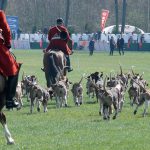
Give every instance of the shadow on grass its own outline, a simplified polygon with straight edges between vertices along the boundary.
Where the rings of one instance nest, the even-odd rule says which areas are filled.
[[[96,104],[98,102],[96,101],[88,101],[84,103],[88,104]]]
[[[135,118],[143,119],[141,118],[145,119],[143,118],[149,118],[150,117],[150,113],[146,113],[146,115],[144,117],[143,114],[133,115],[137,117]]]
[[[48,110],[52,109],[67,109],[75,107],[74,106],[70,106],[58,108],[57,108],[55,103],[55,105],[50,105],[52,104],[48,105]]]
[[[98,119],[92,120],[92,122],[102,122],[104,120],[100,118]]]

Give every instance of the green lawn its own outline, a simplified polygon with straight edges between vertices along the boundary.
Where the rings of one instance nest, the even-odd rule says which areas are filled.
[[[56,109],[55,101],[49,101],[48,109],[48,113],[43,113],[43,107],[40,113],[37,112],[35,106],[33,114],[29,114],[29,104],[24,97],[24,107],[19,111],[8,111],[4,109],[7,118],[8,126],[16,143],[15,145],[6,145],[2,126],[0,126],[0,150],[45,150],[150,150],[150,113],[144,119],[142,116],[143,107],[140,108],[136,116],[133,115],[134,108],[130,108],[128,95],[126,93],[126,98],[122,113],[121,112],[116,120],[104,121],[99,115],[99,104],[92,101],[87,97],[85,90],[84,91],[84,104],[79,107],[74,106],[71,92],[68,100],[69,108]],[[111,71],[116,73],[119,72],[119,64],[121,64],[124,72],[130,72],[131,66],[135,66],[134,68],[135,72],[142,73],[144,72],[144,77],[150,84],[150,53],[146,52],[126,52],[124,57],[115,52],[114,56],[109,56],[108,53],[102,52],[96,53],[92,56],[89,56],[88,52],[76,52],[71,56],[71,60],[74,71],[68,74],[69,81],[75,82],[79,81],[83,73],[88,74],[97,71],[103,71],[104,73],[109,75]],[[42,61],[43,55],[41,50],[16,50],[14,52],[17,57],[17,61],[24,62],[20,72],[20,81],[22,76],[23,72],[27,75],[33,74],[37,76],[39,82],[44,88],[46,85],[44,74],[40,69],[42,66]],[[86,80],[83,80],[84,90],[85,86]]]

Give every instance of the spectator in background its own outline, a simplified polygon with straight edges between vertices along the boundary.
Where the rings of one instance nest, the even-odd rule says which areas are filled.
[[[117,40],[117,48],[118,50],[120,55],[121,55],[120,50],[120,37],[118,37]]]
[[[122,55],[124,55],[124,39],[125,38],[121,37],[120,42],[120,50],[122,51]],[[120,56],[121,54],[121,52],[119,51]]]
[[[45,27],[43,30],[43,34],[48,34],[48,29]]]
[[[139,47],[140,48],[142,48],[142,46],[144,42],[144,34],[142,34],[140,38]]]
[[[110,56],[113,56],[113,54],[115,47],[116,44],[115,43],[113,36],[111,36],[110,43]]]
[[[41,49],[43,49],[43,38],[41,38],[39,42],[40,48]]]
[[[89,42],[89,47],[88,45],[89,49],[89,55],[92,56],[93,54],[95,42],[93,38],[91,38],[91,40]]]
[[[97,33],[94,33],[93,36],[94,40],[97,40]]]
[[[12,31],[12,35],[10,36],[12,36],[12,40],[15,40],[16,36],[16,32],[14,31]]]
[[[137,34],[133,33],[132,35],[133,39],[133,43],[137,43],[138,42],[138,38]]]
[[[117,46],[120,56],[122,51],[122,55],[124,55],[124,39],[121,37],[122,38],[118,37],[117,42]]]
[[[98,40],[101,40],[101,33],[103,32],[99,31],[97,32],[98,34]]]
[[[128,40],[128,47],[129,49],[132,42],[132,36],[130,36]]]
[[[143,44],[145,39],[144,38],[144,34],[142,34],[141,37],[141,41]]]
[[[78,46],[78,44],[76,40],[75,40],[73,44],[73,49],[76,50],[77,50]]]
[[[17,41],[20,37],[20,34],[23,32],[21,31],[23,30],[19,29],[17,31]]]
[[[73,45],[73,49],[76,50],[78,49],[78,45],[79,39],[77,35],[78,34],[75,34],[74,38],[73,42],[74,41]]]

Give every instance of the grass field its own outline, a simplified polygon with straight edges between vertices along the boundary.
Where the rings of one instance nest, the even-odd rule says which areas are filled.
[[[99,105],[93,101],[89,100],[84,90],[84,104],[79,107],[74,106],[71,93],[68,102],[69,106],[68,108],[56,109],[55,101],[49,101],[48,109],[48,113],[43,113],[43,107],[40,113],[37,112],[35,106],[33,114],[29,114],[29,104],[24,97],[24,107],[19,111],[8,111],[4,109],[4,111],[7,117],[8,126],[14,139],[17,144],[9,146],[6,143],[1,125],[0,128],[0,150],[150,150],[150,113],[144,119],[142,116],[143,107],[140,108],[136,116],[133,115],[134,108],[130,108],[128,95],[126,94],[125,104],[122,111],[116,120],[104,121],[99,115]],[[108,53],[103,52],[97,53],[90,57],[87,52],[76,52],[71,56],[71,60],[74,71],[68,74],[69,80],[73,82],[79,81],[83,73],[89,74],[95,71],[103,71],[105,75],[110,73],[110,71],[119,72],[119,64],[121,64],[124,72],[130,72],[131,66],[135,66],[134,71],[140,73],[144,72],[144,77],[150,84],[150,53],[146,52],[126,52],[124,56],[120,56],[117,52],[112,56],[108,56]],[[44,73],[40,69],[42,66],[42,61],[43,55],[41,51],[37,50],[17,50],[13,52],[17,55],[17,60],[23,62],[23,65],[20,72],[20,81],[23,70],[27,76],[33,74],[37,76],[40,84],[44,87],[46,87]],[[83,85],[85,89],[85,80],[83,80]]]

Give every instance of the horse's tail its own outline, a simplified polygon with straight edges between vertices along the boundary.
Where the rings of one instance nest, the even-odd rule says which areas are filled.
[[[49,58],[51,59],[49,59],[51,63],[51,67],[53,67],[53,69],[57,72],[59,72],[59,69],[56,65],[56,60],[57,62],[56,55],[55,53],[50,53],[50,57]]]
[[[50,61],[51,72],[50,73],[53,81],[51,82],[54,83],[59,79],[60,73],[59,67],[56,65],[57,61],[57,58],[55,53],[51,53],[49,59],[50,57],[49,61]]]
[[[57,52],[53,51],[50,51],[52,52],[46,53],[45,52],[44,57],[43,62],[45,71],[45,75],[47,82],[48,88],[51,84],[55,84],[61,77],[62,71],[64,66],[63,63],[64,65],[63,60],[64,60],[60,53],[61,52],[55,51]]]

